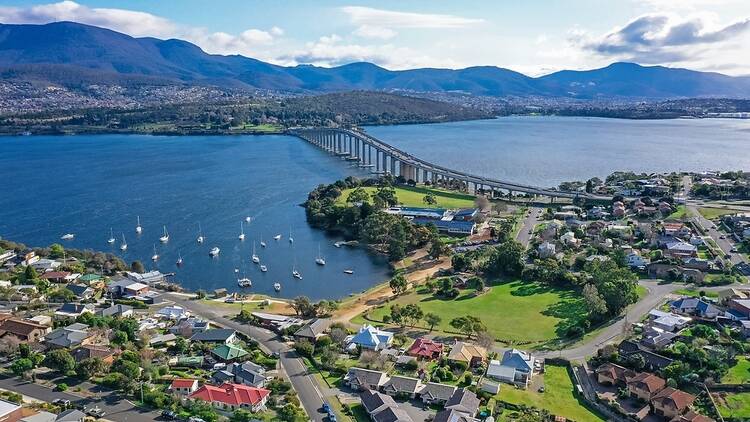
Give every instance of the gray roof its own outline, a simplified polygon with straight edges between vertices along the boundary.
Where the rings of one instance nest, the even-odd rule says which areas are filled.
[[[82,313],[84,309],[90,308],[90,306],[88,305],[73,303],[64,303],[61,307],[57,309],[57,312],[63,312],[73,314],[78,314]]]
[[[56,419],[56,422],[75,422],[82,421],[86,416],[84,413],[76,409],[69,409],[59,414]]]
[[[368,414],[372,414],[373,412],[389,406],[397,406],[396,402],[390,396],[380,393],[376,391],[369,390],[365,390],[360,396],[363,405]]]
[[[235,363],[228,365],[225,371],[231,374],[233,379],[238,382],[255,387],[262,385],[266,381],[265,372],[265,368],[250,361],[247,361],[241,364]],[[223,377],[219,374],[219,378]]]
[[[402,376],[392,376],[383,386],[384,389],[389,389],[395,392],[415,393],[417,389],[419,382],[418,378],[414,378]]]
[[[396,406],[389,406],[373,415],[372,414],[372,419],[376,422],[413,422],[410,416],[405,411],[401,409]]]
[[[306,324],[294,333],[295,336],[310,338],[316,338],[325,332],[329,328],[332,320],[328,319],[317,318]]]
[[[77,297],[82,297],[86,294],[90,295],[94,293],[93,289],[87,286],[83,285],[78,285],[70,284],[66,286],[66,289],[74,293]]]
[[[444,400],[448,400],[452,395],[456,389],[456,387],[451,385],[428,382],[420,392],[422,396],[426,395],[430,398]]]
[[[356,380],[359,384],[378,385],[381,381],[385,375],[383,372],[371,370],[360,368],[353,367],[349,369],[346,377],[350,382]]]
[[[20,422],[55,422],[57,415],[49,412],[44,411],[40,411],[40,412],[20,419]]]
[[[61,347],[70,347],[79,344],[92,335],[88,333],[88,327],[84,324],[74,324],[63,328],[59,328],[45,335],[45,341],[46,343]]]
[[[232,329],[210,329],[194,334],[190,339],[191,341],[214,342],[225,342],[232,336],[236,334],[236,331]]]
[[[450,409],[445,409],[445,410],[438,412],[434,418],[432,422],[475,422],[480,420],[474,418],[469,415],[465,413]]]
[[[462,388],[455,391],[445,405],[445,409],[451,409],[467,413],[471,415],[474,415],[478,409],[481,401],[477,398],[476,394],[468,390]]]
[[[132,306],[121,304],[116,304],[110,307],[97,311],[97,315],[106,317],[107,316],[119,316],[126,312],[134,310]]]

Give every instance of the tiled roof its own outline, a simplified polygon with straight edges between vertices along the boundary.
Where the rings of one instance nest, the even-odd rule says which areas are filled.
[[[262,402],[264,398],[270,394],[270,390],[242,385],[226,383],[220,386],[204,385],[189,396],[191,398],[211,402],[217,402],[235,406],[244,405],[257,405]]]
[[[693,395],[683,391],[671,387],[667,387],[658,392],[653,398],[652,401],[661,403],[663,407],[671,407],[676,409],[679,411],[683,411],[695,401],[696,397]]]
[[[654,393],[662,389],[666,384],[665,380],[653,374],[649,373],[640,373],[629,381],[628,386],[632,385],[641,390],[647,391],[651,393]]]
[[[191,379],[177,378],[172,381],[171,387],[172,389],[179,388],[192,388],[198,380]]]
[[[436,342],[430,339],[420,337],[415,340],[406,353],[413,356],[429,357],[428,358],[433,356],[436,354],[441,354],[443,350],[444,346],[442,343]]]

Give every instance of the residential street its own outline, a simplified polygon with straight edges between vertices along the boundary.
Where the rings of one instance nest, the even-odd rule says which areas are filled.
[[[539,217],[544,210],[540,207],[530,207],[529,210],[523,220],[522,225],[519,232],[518,231],[517,240],[525,247],[523,248],[528,248],[529,243],[532,236],[534,228],[535,228],[539,221]],[[532,233],[528,233],[531,231]]]
[[[698,210],[698,207],[694,200],[687,203],[687,208],[698,223],[705,229],[707,233],[721,249],[724,254],[731,254],[730,262],[734,265],[745,262],[744,256],[740,253],[734,253],[730,250],[736,246],[731,236],[718,230],[714,223],[702,216]],[[720,238],[724,235],[724,239]]]

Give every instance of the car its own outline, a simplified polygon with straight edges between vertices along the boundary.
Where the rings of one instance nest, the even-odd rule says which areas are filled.
[[[329,422],[337,422],[337,418],[336,418],[335,414],[331,413],[328,413],[327,418]]]
[[[730,251],[731,252],[735,253],[739,251],[738,250],[736,247],[732,247]]]
[[[726,236],[724,235],[720,235],[719,238],[722,239],[726,239]]]
[[[728,253],[724,255],[725,260],[726,259],[730,259],[732,258],[732,254]]]
[[[105,411],[98,407],[93,407],[85,410],[85,413],[90,416],[97,418],[101,418],[105,415]]]
[[[162,418],[168,420],[173,420],[177,418],[177,414],[173,411],[169,410],[164,410],[161,414]]]
[[[71,401],[66,399],[56,399],[51,403],[58,406],[67,408],[68,407],[71,405]]]
[[[529,230],[528,233],[529,234],[533,234],[533,230]]]
[[[230,297],[229,297],[225,299],[224,302],[230,304],[235,303],[235,299]]]
[[[188,422],[206,422],[203,419],[195,416],[191,416],[188,420]]]
[[[323,412],[324,413],[329,413],[331,412],[331,408],[329,404],[326,402],[324,402],[321,408],[321,409]]]
[[[538,388],[538,392],[543,393],[545,392],[545,388],[544,386],[541,386]]]

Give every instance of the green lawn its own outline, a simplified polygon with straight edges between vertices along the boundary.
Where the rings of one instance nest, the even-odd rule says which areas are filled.
[[[686,219],[689,215],[687,209],[684,205],[681,205],[677,207],[676,211],[669,215],[667,219],[672,219],[679,220]]]
[[[410,292],[387,305],[370,311],[369,320],[382,321],[383,316],[390,313],[390,305],[396,303],[401,304],[418,303],[425,313],[434,313],[442,317],[442,323],[435,328],[442,331],[456,331],[449,326],[450,319],[464,315],[474,315],[480,317],[489,330],[499,341],[510,342],[528,347],[539,347],[562,338],[568,328],[585,318],[586,312],[582,298],[573,291],[550,288],[537,283],[528,283],[520,281],[512,281],[494,285],[487,293],[474,297],[474,290],[462,290],[461,295],[453,300],[445,300],[435,297],[425,288]],[[361,315],[351,322],[363,324],[365,319]]]
[[[518,389],[513,386],[503,384],[497,398],[510,403],[526,405],[548,410],[555,415],[563,416],[578,422],[601,421],[605,420],[597,414],[585,407],[582,399],[579,400],[574,392],[574,386],[566,367],[547,364],[543,375],[544,379],[545,392],[541,393],[529,389],[525,390]]]
[[[475,197],[471,195],[455,192],[429,188],[420,186],[416,187],[398,186],[394,188],[399,202],[402,206],[417,207],[446,208],[466,208],[473,207]],[[348,197],[352,189],[345,189],[337,200],[337,205],[345,205]],[[429,193],[431,193],[436,197],[437,203],[434,205],[428,205],[423,202],[423,198]],[[367,192],[371,194],[376,191],[376,187],[363,187]]]
[[[724,215],[736,213],[734,210],[715,208],[702,207],[698,209],[698,210],[701,215],[705,218],[710,220],[715,219]]]
[[[727,418],[731,418],[734,420],[748,420],[750,417],[750,392],[744,392],[742,393],[738,393],[716,394],[720,397],[715,396],[718,410],[722,417]]]
[[[737,364],[730,368],[727,374],[722,379],[722,383],[731,384],[735,384],[746,383],[750,382],[750,362],[747,358],[743,357],[739,357],[737,360]]]
[[[689,288],[680,289],[673,292],[678,295],[694,297],[700,297],[700,290],[696,289]],[[713,291],[705,291],[705,296],[709,298],[718,298],[718,293]]]

